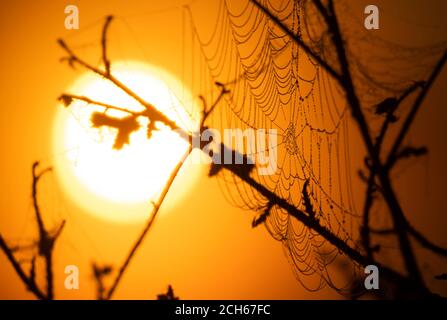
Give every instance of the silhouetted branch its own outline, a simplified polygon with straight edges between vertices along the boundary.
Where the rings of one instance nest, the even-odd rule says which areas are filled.
[[[367,123],[361,107],[360,101],[356,93],[349,67],[349,63],[344,46],[344,41],[342,37],[335,9],[332,0],[329,0],[326,8],[319,0],[313,0],[316,6],[324,18],[332,35],[332,41],[336,49],[339,62],[342,73],[342,81],[340,82],[346,94],[353,117],[357,123],[372,163],[370,170],[377,175],[380,182],[382,194],[390,209],[390,213],[392,217],[394,226],[399,241],[400,249],[409,276],[420,288],[422,292],[427,291],[405,228],[405,216],[393,188],[387,171],[382,164],[380,158],[372,141]]]
[[[374,198],[375,186],[374,177],[376,176],[371,172],[367,182],[367,187],[364,206],[363,207],[363,221],[360,232],[361,239],[363,243],[363,246],[366,252],[367,257],[373,261],[373,251],[371,247],[371,240],[370,235],[371,229],[369,224],[370,222],[370,213]]]
[[[51,166],[39,172],[36,172],[40,162],[35,162],[32,167],[33,180],[32,185],[32,196],[35,215],[38,227],[39,234],[38,251],[39,255],[43,257],[45,261],[46,278],[47,288],[47,295],[48,299],[54,299],[53,281],[54,277],[53,275],[52,260],[53,250],[55,242],[60,234],[65,224],[65,221],[63,221],[54,234],[50,234],[46,229],[43,221],[37,198],[37,185],[40,178],[46,173],[52,170]]]
[[[156,203],[153,203],[153,209],[151,214],[147,222],[140,235],[131,249],[128,255],[123,264],[120,268],[116,277],[111,287],[108,291],[104,298],[108,300],[112,297],[123,276],[133,257],[138,249],[141,245],[148,232],[153,224],[161,206],[173,183],[184,162],[189,155],[193,147],[190,147],[176,166],[171,173],[169,178],[164,187],[161,194],[158,199]]]
[[[76,56],[72,50],[67,46],[63,40],[59,40],[59,43],[62,47],[69,55],[68,60],[73,63],[77,63],[91,71],[111,81],[116,86],[134,99],[146,108],[144,112],[136,113],[126,109],[101,102],[95,101],[87,97],[70,94],[63,94],[59,99],[63,102],[65,106],[69,106],[74,100],[80,100],[90,104],[101,106],[107,109],[111,109],[126,112],[134,116],[143,116],[148,118],[152,129],[154,121],[160,121],[177,132],[181,132],[180,136],[185,139],[190,143],[190,147],[188,151],[172,173],[170,178],[166,184],[162,193],[158,201],[154,205],[153,211],[146,225],[128,255],[123,264],[120,268],[116,277],[110,289],[103,295],[104,299],[110,299],[115,291],[123,276],[131,260],[150,229],[154,221],[160,207],[176,176],[182,165],[184,160],[188,156],[192,149],[192,135],[186,133],[173,121],[168,118],[153,106],[145,101],[119,81],[110,73],[105,73],[85,62]],[[203,112],[203,117],[200,124],[203,126],[208,116],[213,110],[224,94],[229,92],[222,83],[216,83],[217,86],[221,88],[221,92],[217,99],[209,109],[205,108]],[[106,46],[103,43],[103,48]]]
[[[412,93],[418,88],[423,88],[426,83],[422,81],[416,82],[406,90],[404,92],[398,99],[393,97],[385,99],[382,103],[378,104],[375,111],[376,114],[385,114],[385,120],[381,128],[375,144],[376,151],[379,155],[381,151],[381,146],[384,140],[390,124],[397,121],[397,118],[394,113],[403,101]]]
[[[109,265],[104,266],[100,266],[95,263],[92,263],[93,275],[94,278],[96,283],[97,293],[97,299],[100,300],[104,300],[105,298],[105,293],[106,289],[105,287],[103,278],[111,274],[113,267]]]
[[[407,222],[406,227],[408,231],[423,247],[432,251],[433,252],[443,256],[447,256],[447,248],[440,247],[429,240],[421,233],[412,226]]]
[[[17,246],[11,249],[8,246],[0,234],[0,246],[5,253],[8,259],[21,279],[30,291],[34,293],[37,298],[42,299],[54,299],[53,280],[53,269],[52,256],[55,242],[60,235],[65,224],[64,220],[54,232],[49,232],[45,227],[38,201],[38,182],[43,175],[51,171],[50,167],[44,169],[39,172],[37,170],[40,162],[34,162],[32,166],[32,195],[33,205],[38,231],[39,239],[37,242],[39,256],[43,257],[45,264],[45,276],[47,289],[45,293],[39,288],[36,282],[36,269],[35,271],[36,255],[31,260],[31,266],[28,276],[23,270],[19,261],[16,260],[13,254],[14,249],[21,249],[21,247]]]
[[[46,300],[48,298],[45,293],[42,292],[34,281],[35,277],[30,271],[30,277],[25,273],[20,264],[15,258],[11,250],[6,243],[0,233],[0,247],[5,254],[8,260],[11,264],[21,280],[26,285],[27,289],[33,293],[38,299]]]
[[[332,76],[337,80],[345,92],[353,116],[359,127],[363,139],[368,151],[368,157],[371,161],[369,168],[371,182],[377,176],[380,186],[380,190],[390,209],[393,219],[394,227],[399,239],[402,254],[409,274],[408,278],[403,276],[389,268],[373,261],[370,256],[364,256],[358,251],[350,246],[326,227],[322,225],[311,213],[306,213],[268,189],[251,177],[252,167],[246,165],[222,165],[212,164],[210,172],[211,177],[223,169],[228,170],[245,182],[267,199],[284,210],[307,227],[320,235],[355,262],[364,266],[373,263],[379,266],[382,275],[397,283],[404,283],[418,291],[422,295],[429,294],[422,280],[407,234],[405,217],[390,182],[389,177],[380,160],[379,154],[373,141],[354,86],[341,34],[332,1],[329,0],[327,8],[319,1],[315,0],[314,2],[327,22],[337,54],[341,69],[341,73],[336,72],[330,65],[308,47],[301,39],[257,1],[253,0],[253,3],[285,32],[327,71]],[[59,44],[70,56],[66,59],[72,64],[78,64],[110,81],[146,108],[145,116],[149,118],[150,122],[159,121],[178,132],[179,126],[120,82],[110,73],[105,72],[90,65],[76,56],[63,40],[59,40]],[[151,226],[161,204],[181,165],[180,162],[165,188],[163,194],[154,206],[154,210],[140,236],[137,240],[120,270],[113,284],[105,298],[109,299],[112,295],[137,249],[141,244]],[[204,122],[226,90],[222,85],[221,94],[213,106],[209,109],[205,105],[201,125],[204,129]],[[72,95],[64,94],[62,100],[66,105],[71,103],[72,99],[79,98]],[[234,157],[236,152],[221,144],[220,152],[232,152]],[[86,98],[81,100],[102,106],[106,108],[111,107],[104,103],[96,103]],[[180,135],[191,143],[192,135],[183,132]],[[266,214],[260,219],[265,222]],[[303,192],[308,192],[304,187]],[[392,118],[387,121],[391,122]]]
[[[68,107],[75,101],[73,100],[77,100],[85,102],[89,104],[100,106],[105,108],[105,112],[109,110],[115,110],[130,114],[130,115],[139,116],[145,116],[145,112],[144,111],[140,112],[136,112],[125,108],[123,108],[106,103],[98,101],[93,100],[85,96],[81,96],[72,94],[63,94],[57,99],[60,101],[64,104],[65,107]]]
[[[160,208],[174,181],[184,162],[191,152],[192,150],[192,145],[191,142],[188,149],[171,173],[171,174],[162,191],[156,203],[153,203],[153,209],[148,221],[130,251],[122,266],[121,266],[115,279],[111,287],[103,298],[107,299],[111,299],[133,257],[138,249],[139,248],[154,222]],[[223,96],[229,92],[222,83],[215,83],[221,88],[221,92],[210,108],[206,108],[206,102],[202,99],[204,106],[203,115],[201,121],[201,128],[203,129],[206,119],[213,110]],[[192,138],[190,135],[190,143]],[[172,290],[171,286],[168,287]]]
[[[395,112],[404,99],[407,97],[418,88],[424,86],[424,82],[420,81],[415,83],[411,86],[398,98],[391,97],[384,100],[375,107],[375,113],[379,115],[385,114],[385,119],[381,127],[380,132],[376,139],[374,146],[377,154],[380,155],[381,150],[381,146],[391,123],[397,121],[395,114]],[[370,174],[368,179],[364,178],[367,183],[367,187],[363,212],[363,223],[361,229],[361,237],[363,244],[363,246],[369,258],[373,259],[373,252],[370,241],[370,233],[380,234],[386,234],[381,232],[373,231],[369,225],[370,210],[374,202],[374,194],[378,188],[375,182],[376,172],[370,169]],[[392,232],[386,233],[387,234],[395,234],[395,230],[393,228]]]
[[[110,69],[111,65],[110,61],[107,57],[107,32],[109,28],[109,26],[113,18],[114,17],[110,15],[106,17],[106,21],[103,27],[102,37],[101,41],[102,47],[102,58],[104,65],[106,74],[110,75]]]
[[[434,278],[437,280],[447,280],[447,273],[441,273],[443,274],[436,275]]]
[[[447,51],[445,51],[435,66],[432,72],[415,101],[399,132],[395,141],[387,158],[386,162],[385,167],[389,169],[395,163],[396,157],[398,153],[402,143],[408,132],[429,90],[432,86],[440,73],[447,59]]]
[[[223,97],[226,94],[230,92],[226,87],[225,84],[219,82],[215,82],[216,86],[220,87],[220,92],[217,98],[209,108],[208,109],[207,104],[203,96],[199,96],[199,98],[202,102],[203,108],[201,121],[200,126],[200,132],[202,132],[205,128],[205,123],[209,115],[213,112],[215,108]]]
[[[151,104],[147,102],[142,98],[121,82],[111,74],[109,74],[89,64],[83,60],[78,57],[67,45],[61,38],[58,41],[59,45],[69,54],[68,60],[74,64],[78,64],[83,67],[108,80],[143,106],[146,110],[145,114],[150,120],[155,122],[159,121],[165,124],[165,125],[178,132],[183,130],[174,121],[170,119],[157,109]],[[67,93],[65,96],[69,96]]]
[[[248,164],[246,160],[244,165],[222,165],[212,164],[210,172],[211,176],[217,174],[220,170],[225,169],[233,173],[267,199],[286,211],[292,216],[309,228],[315,231],[346,255],[352,260],[364,266],[371,263],[372,261],[358,252],[324,226],[319,223],[315,218],[304,212],[269,190],[250,176],[253,166]],[[149,112],[148,116],[152,122],[155,116],[157,120],[163,122],[172,129],[178,129],[178,126],[172,121],[163,115],[163,118],[157,109],[146,102],[120,82],[110,74],[106,74],[100,70],[91,66],[76,56],[62,40],[58,40],[60,44],[69,55],[69,60],[84,67],[109,80],[126,93],[142,104]],[[106,298],[110,298],[119,282],[130,261],[150,228],[158,210],[159,206],[158,203],[154,208],[154,212],[134,246],[131,250],[116,279]],[[392,278],[396,282],[402,282],[405,278],[387,267],[381,265],[382,274],[386,277]],[[220,150],[221,154],[217,153],[218,157],[227,152],[231,152],[235,156],[237,152],[228,148],[222,143]],[[210,113],[218,102],[217,100],[210,109],[205,108],[203,115],[205,119]],[[185,133],[182,137],[189,140],[191,145],[192,136]],[[313,57],[322,64],[330,68],[330,67],[317,56]],[[226,88],[222,85],[221,95],[218,98],[218,100],[226,93]],[[301,44],[301,40],[295,36],[294,40]],[[169,188],[171,181],[166,186],[166,193]],[[204,127],[204,119],[202,119],[202,127]],[[339,77],[334,71],[333,76]],[[164,199],[164,195],[160,200]]]
[[[262,213],[257,217],[254,218],[252,222],[252,226],[253,228],[265,222],[270,214],[272,209],[274,205],[274,202],[270,200],[269,200],[267,204],[263,209]]]

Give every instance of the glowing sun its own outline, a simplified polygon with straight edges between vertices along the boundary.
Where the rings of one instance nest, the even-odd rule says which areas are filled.
[[[59,104],[54,127],[55,172],[69,198],[89,213],[101,218],[118,222],[137,222],[147,218],[152,207],[151,203],[159,194],[171,172],[188,148],[188,143],[160,123],[150,139],[147,138],[147,118],[138,118],[140,128],[131,134],[129,143],[119,150],[113,148],[118,130],[110,127],[92,128],[91,118],[92,112],[104,112],[105,108],[75,100],[67,109]],[[146,64],[135,62],[114,63],[112,71],[114,76],[136,93],[186,130],[193,131],[198,122],[194,120],[197,115],[190,95],[177,79],[160,69]],[[89,73],[81,76],[66,92],[135,111],[143,111],[141,105],[110,82],[95,75]],[[129,115],[121,111],[108,110],[107,115],[121,118]],[[189,185],[197,177],[190,173],[188,177]],[[176,94],[182,94],[182,104]]]

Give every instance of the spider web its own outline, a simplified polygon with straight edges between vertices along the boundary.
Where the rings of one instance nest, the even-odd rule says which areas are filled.
[[[279,28],[249,1],[221,1],[215,27],[208,40],[203,41],[193,22],[191,44],[191,70],[200,70],[199,85],[192,83],[193,90],[205,96],[208,102],[216,98],[216,92],[209,86],[215,81],[224,82],[231,91],[217,107],[209,123],[211,128],[277,129],[277,169],[274,174],[263,176],[254,171],[254,177],[267,188],[304,211],[303,187],[308,180],[307,191],[318,221],[351,246],[356,246],[353,236],[358,229],[350,181],[348,110],[339,89],[325,71]],[[346,279],[334,279],[328,267],[335,262],[340,255],[339,250],[331,245],[321,236],[308,228],[275,205],[265,223],[268,232],[276,239],[281,242],[297,279],[309,290],[318,290],[327,284],[342,290],[351,286]],[[324,40],[314,28],[314,22],[307,19],[304,2],[289,1],[277,2],[263,2],[266,7],[316,52],[324,56]],[[268,200],[231,173],[221,172],[218,181],[225,195],[232,204],[243,209],[261,211],[268,205]],[[356,273],[356,265],[350,264],[346,270]],[[339,265],[347,259],[342,258]],[[352,275],[346,278],[353,279]]]
[[[351,178],[359,166],[352,167],[353,160],[350,149],[360,147],[352,136],[358,132],[352,125],[344,96],[337,84],[327,73],[277,26],[249,1],[221,0],[211,29],[199,25],[199,14],[188,7],[183,8],[182,47],[183,66],[182,79],[195,98],[201,94],[210,105],[220,94],[213,82],[223,82],[230,91],[218,105],[207,122],[208,126],[222,131],[227,128],[246,129],[277,129],[277,170],[273,175],[262,176],[254,169],[253,177],[270,190],[304,211],[303,189],[305,185],[319,222],[352,247],[361,250],[356,242],[360,226]],[[445,43],[428,47],[406,47],[385,41],[371,33],[359,33],[352,26],[363,26],[363,21],[356,21],[348,6],[342,0],[336,4],[343,10],[342,29],[348,36],[347,49],[357,89],[363,106],[373,106],[392,94],[398,96],[415,80],[424,79],[433,62],[433,57],[445,47]],[[273,238],[281,242],[297,279],[309,290],[318,290],[327,285],[344,292],[352,293],[352,287],[359,274],[358,266],[344,256],[320,235],[306,227],[279,207],[274,206],[264,225]],[[336,53],[331,49],[330,41],[323,22],[310,1],[289,1],[271,0],[260,2],[296,34],[315,52],[332,65],[336,65]],[[219,175],[219,185],[229,202],[240,208],[261,213],[268,205],[269,200],[228,171],[222,170]],[[182,101],[186,111],[194,118],[197,100],[190,101],[183,96]],[[372,57],[371,52],[380,53]],[[255,158],[257,154],[247,154]]]
[[[338,85],[323,68],[250,1],[228,1],[221,1],[213,29],[206,38],[202,34],[188,6],[185,11],[191,18],[191,35],[189,47],[184,39],[184,58],[188,47],[191,79],[190,86],[194,93],[202,95],[209,101],[215,101],[217,92],[211,85],[216,81],[226,84],[230,92],[218,106],[209,122],[209,127],[221,129],[230,128],[277,129],[277,143],[276,147],[278,167],[274,175],[260,176],[254,169],[254,177],[267,188],[304,211],[303,188],[307,183],[307,191],[319,222],[352,247],[361,250],[357,242],[360,228],[351,176],[360,166],[354,167],[349,147],[362,148],[352,136],[354,132],[345,98]],[[399,96],[416,80],[425,79],[438,54],[445,48],[445,42],[429,46],[409,47],[384,40],[370,32],[366,34],[351,26],[363,26],[363,21],[358,21],[345,1],[338,3],[343,13],[341,27],[348,41],[346,48],[352,67],[355,85],[374,132],[382,122],[372,117],[373,106],[389,96]],[[274,206],[265,223],[268,232],[282,244],[297,279],[309,290],[318,290],[327,285],[343,292],[353,293],[354,281],[359,280],[359,267],[317,233],[311,230],[279,208]],[[317,54],[331,65],[337,66],[337,58],[321,16],[310,1],[285,1],[265,0],[260,3],[265,7]],[[231,173],[222,170],[218,179],[221,189],[232,204],[243,209],[262,212],[268,205],[268,200]]]

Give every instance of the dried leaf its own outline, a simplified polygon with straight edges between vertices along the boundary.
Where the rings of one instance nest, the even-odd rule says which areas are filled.
[[[414,147],[408,146],[402,149],[402,150],[399,154],[398,158],[402,158],[417,157],[425,155],[428,153],[428,148],[424,146],[420,147]]]
[[[447,273],[443,273],[439,275],[436,275],[434,278],[437,280],[447,280]]]
[[[124,146],[124,144],[129,144],[130,134],[138,130],[140,126],[135,116],[132,115],[127,117],[121,118],[111,117],[106,114],[98,112],[94,112],[91,117],[91,120],[93,127],[98,128],[105,126],[118,129],[118,133],[115,139],[115,142],[113,148],[119,150]]]
[[[71,96],[67,95],[63,94],[65,95],[62,95],[57,99],[63,103],[64,107],[69,107],[73,101],[73,98]]]
[[[375,114],[380,115],[393,113],[396,109],[399,103],[397,98],[393,97],[389,97],[391,98],[387,98],[375,106]]]

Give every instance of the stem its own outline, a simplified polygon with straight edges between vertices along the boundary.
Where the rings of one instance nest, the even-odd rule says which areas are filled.
[[[333,42],[335,46],[342,71],[342,85],[345,91],[352,113],[353,117],[356,121],[372,162],[372,166],[371,170],[377,174],[381,184],[384,198],[388,205],[398,237],[401,251],[409,276],[419,285],[421,289],[426,290],[418,265],[405,228],[405,217],[395,194],[388,176],[388,172],[384,170],[371,138],[366,120],[362,111],[360,103],[354,87],[344,45],[332,0],[329,0],[328,9],[325,8],[319,0],[314,0],[314,2],[326,21],[332,32],[333,38]]]
[[[22,281],[31,292],[39,299],[43,300],[47,300],[49,298],[36,286],[35,282],[31,281],[23,270],[19,263],[15,258],[11,250],[6,243],[0,233],[0,247],[3,251],[16,272]]]
[[[411,126],[429,90],[440,73],[447,59],[447,52],[446,50],[440,59],[435,66],[435,67],[423,88],[421,92],[416,99],[413,106],[410,111],[392,147],[385,165],[386,168],[391,168],[392,164],[395,162],[397,154],[403,141]]]
[[[142,231],[140,235],[137,239],[126,258],[117,275],[111,287],[107,293],[105,297],[106,301],[110,299],[114,293],[124,274],[136,252],[143,242],[143,241],[154,222],[157,215],[161,206],[173,183],[184,162],[189,155],[192,150],[191,145],[183,156],[174,169],[171,174],[158,200],[154,205],[153,210],[150,217]]]

